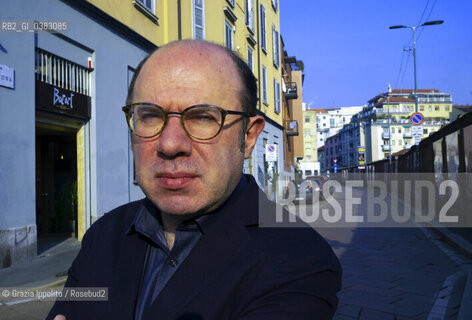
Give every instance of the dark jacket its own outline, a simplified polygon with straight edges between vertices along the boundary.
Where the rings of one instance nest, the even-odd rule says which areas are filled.
[[[331,248],[317,232],[310,228],[269,228],[259,227],[258,220],[259,208],[264,208],[264,214],[274,214],[276,205],[262,196],[254,179],[250,177],[247,186],[230,200],[229,209],[213,216],[209,230],[204,233],[200,240],[166,285],[144,316],[144,320],[159,319],[193,319],[218,320],[233,319],[246,320],[331,319],[335,312],[337,304],[336,294],[341,288],[341,271],[339,263]],[[82,247],[69,272],[66,287],[109,287],[109,302],[56,302],[47,319],[53,319],[56,314],[64,314],[68,320],[81,319],[123,319],[132,320],[142,273],[147,241],[137,233],[125,234],[137,210],[146,200],[141,200],[120,207],[108,213],[91,226],[83,238]]]

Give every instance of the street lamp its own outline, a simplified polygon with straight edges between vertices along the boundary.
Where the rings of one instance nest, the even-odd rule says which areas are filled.
[[[422,24],[414,27],[410,26],[400,25],[390,26],[389,29],[410,28],[413,32],[413,46],[414,68],[414,86],[415,106],[415,112],[418,112],[418,108],[417,89],[417,82],[416,61],[416,29],[420,27],[428,26],[433,25],[439,25],[443,23],[445,21],[441,20],[438,20],[434,21],[429,21]]]

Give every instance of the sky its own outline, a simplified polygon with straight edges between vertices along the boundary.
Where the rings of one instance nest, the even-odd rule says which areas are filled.
[[[413,39],[412,29],[388,29],[394,25],[416,26],[427,21],[444,20],[443,24],[418,28],[416,34],[417,79],[418,89],[437,89],[452,95],[453,104],[472,104],[472,0],[295,0],[280,0],[280,23],[281,35],[288,55],[303,61],[305,78],[303,88],[303,100],[309,108],[328,108],[366,105],[367,101],[380,93],[387,92],[389,83],[393,89],[414,89]]]

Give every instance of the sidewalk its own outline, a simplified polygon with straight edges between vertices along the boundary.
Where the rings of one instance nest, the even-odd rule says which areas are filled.
[[[454,228],[449,228],[441,227],[434,224],[429,226],[440,236],[443,241],[449,244],[457,250],[463,255],[468,258],[472,258],[472,244],[468,238],[462,236],[459,232],[455,232]],[[467,273],[467,278],[462,299],[460,311],[457,320],[468,320],[472,319],[472,264],[462,266]]]
[[[434,220],[431,222],[422,224],[421,227],[427,234],[429,229],[431,230],[439,236],[441,241],[449,245],[461,256],[457,262],[466,275],[466,280],[457,320],[468,320],[472,319],[472,264],[470,264],[470,260],[472,257],[472,229],[467,231],[467,228],[448,228],[441,226]],[[441,248],[442,250],[447,252],[448,249]],[[399,201],[403,202],[401,199],[397,198]],[[464,261],[469,261],[469,262],[462,262]]]
[[[67,272],[72,262],[76,256],[80,248],[80,242],[74,238],[69,238],[43,253],[37,257],[31,262],[12,266],[4,269],[0,269],[0,287],[14,287],[37,288],[59,286],[65,283],[67,276]]]

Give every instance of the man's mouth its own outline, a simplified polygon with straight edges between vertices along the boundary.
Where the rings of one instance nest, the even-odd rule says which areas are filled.
[[[163,188],[170,190],[176,190],[181,189],[187,186],[197,178],[197,175],[190,173],[158,173],[156,177],[158,184]]]

